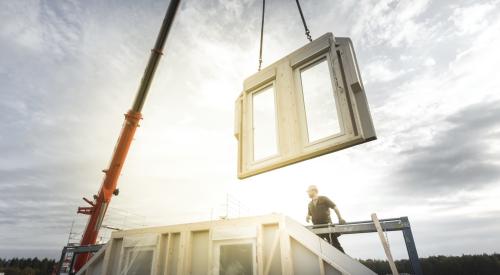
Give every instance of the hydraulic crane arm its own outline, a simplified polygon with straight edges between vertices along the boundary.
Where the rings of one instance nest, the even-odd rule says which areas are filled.
[[[132,107],[125,115],[125,120],[108,168],[103,171],[105,174],[102,184],[97,196],[96,196],[93,201],[83,198],[90,206],[86,207],[79,207],[78,213],[86,214],[90,216],[80,243],[82,245],[90,245],[95,244],[107,209],[113,195],[117,193],[117,189],[118,179],[120,175],[129,149],[140,120],[142,118],[141,111],[143,107],[152,81],[160,59],[179,4],[181,0],[170,0],[168,8],[159,33],[154,47],[151,51],[150,57],[139,87]],[[90,254],[80,254],[76,260],[75,269],[77,272],[90,258]]]

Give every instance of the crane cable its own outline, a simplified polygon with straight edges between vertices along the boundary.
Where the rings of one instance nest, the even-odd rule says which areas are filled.
[[[262,13],[261,26],[260,39],[259,58],[258,63],[259,61],[258,70],[259,71],[260,71],[262,66],[262,62],[263,42],[263,37],[265,18],[265,0],[263,0],[262,3]],[[310,34],[310,31],[307,25],[301,6],[299,0],[296,0],[297,7],[301,17],[301,20],[303,24],[305,31],[306,38],[311,42],[312,42],[312,38]]]
[[[263,36],[265,17],[265,0],[263,0],[262,9],[262,16],[261,25],[260,42],[259,58],[259,62],[258,71],[262,70],[261,69],[262,63],[262,58],[263,40]]]
[[[305,31],[305,34],[307,38],[311,43],[312,41],[312,37],[311,39],[310,31],[307,26],[304,15],[303,14],[299,1],[300,0],[296,0],[296,2],[301,18]]]

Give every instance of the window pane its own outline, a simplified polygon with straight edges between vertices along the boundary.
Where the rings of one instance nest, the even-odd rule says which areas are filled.
[[[340,128],[333,87],[328,64],[326,58],[318,63],[301,71],[301,77],[304,101],[309,142],[313,142],[320,139],[336,134],[340,132]]]
[[[128,275],[140,275],[151,274],[151,270],[153,257],[153,250],[142,250],[144,251],[131,250],[129,253],[129,261],[127,265],[128,269],[126,273]]]
[[[252,252],[253,244],[234,244],[232,245],[221,245],[220,250],[220,275],[253,275],[253,250]]]
[[[255,161],[260,160],[278,153],[277,147],[276,124],[275,98],[274,93],[274,88],[271,86],[253,94],[253,146],[254,152],[253,158]]]

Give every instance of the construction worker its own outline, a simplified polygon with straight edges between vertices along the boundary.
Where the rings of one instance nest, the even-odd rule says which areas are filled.
[[[308,206],[308,213],[306,217],[306,222],[308,223],[312,220],[313,225],[326,225],[332,223],[330,215],[330,209],[334,210],[336,214],[340,224],[345,224],[345,220],[342,218],[338,208],[327,196],[318,196],[318,188],[314,185],[310,185],[307,190],[308,195],[311,200]],[[341,234],[331,234],[327,233],[325,234],[318,234],[319,237],[325,240],[338,249],[343,252],[344,251],[338,240],[338,236]]]

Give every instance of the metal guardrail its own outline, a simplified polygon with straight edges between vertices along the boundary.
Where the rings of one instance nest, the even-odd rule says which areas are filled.
[[[410,224],[408,217],[399,217],[401,218],[381,219],[380,222],[383,231],[402,231],[409,257],[410,264],[415,275],[423,275],[422,269],[420,263]],[[305,226],[315,234],[331,234],[335,233],[340,234],[351,234],[372,233],[376,233],[377,231],[373,221],[350,222],[343,224],[325,224],[309,226]]]
[[[95,253],[101,249],[105,244],[96,244],[94,245],[85,245],[87,246],[71,245],[65,246],[62,251],[57,270],[56,274],[59,275],[67,274],[71,275],[76,273],[74,269],[75,260],[78,255],[86,253]]]

